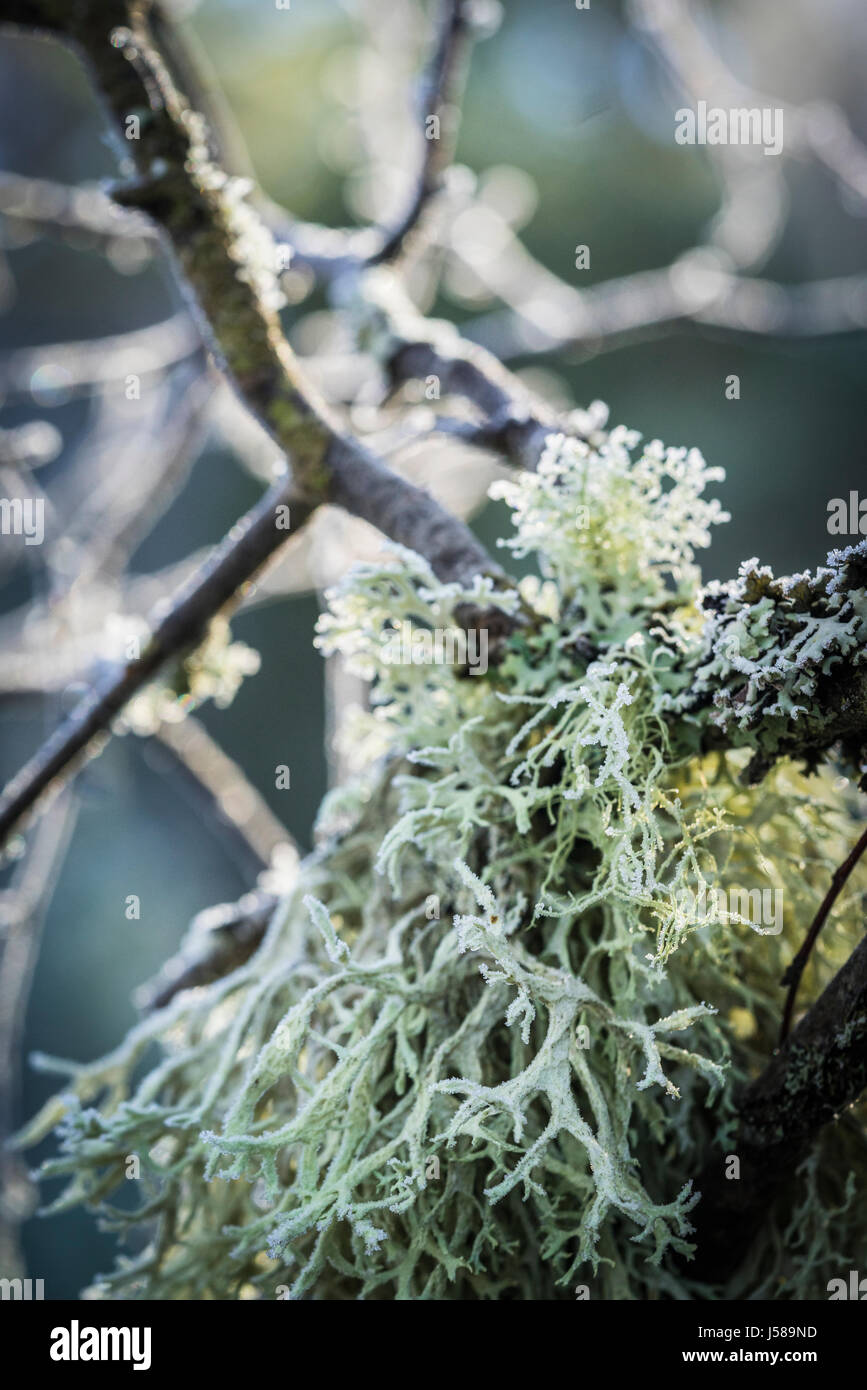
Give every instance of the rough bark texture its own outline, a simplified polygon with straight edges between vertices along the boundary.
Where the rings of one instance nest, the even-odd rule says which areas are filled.
[[[867,939],[863,940],[761,1075],[745,1089],[739,1104],[740,1130],[732,1151],[740,1160],[740,1178],[726,1178],[726,1156],[718,1151],[711,1156],[695,1185],[703,1195],[694,1217],[699,1255],[689,1271],[707,1282],[721,1282],[737,1267],[770,1205],[808,1152],[821,1129],[856,1101],[867,1085]]]

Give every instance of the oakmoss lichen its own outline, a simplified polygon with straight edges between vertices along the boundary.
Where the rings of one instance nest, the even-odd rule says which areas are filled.
[[[779,1022],[782,972],[850,842],[859,802],[851,784],[779,761],[756,787],[742,782],[768,682],[742,662],[776,661],[777,705],[767,716],[811,717],[816,665],[833,661],[865,613],[862,593],[844,615],[831,603],[785,657],[806,662],[802,681],[764,639],[774,606],[789,601],[758,573],[750,594],[712,591],[704,612],[695,555],[724,513],[703,492],[715,476],[696,451],[670,450],[615,429],[596,446],[553,435],[538,471],[499,488],[517,523],[511,549],[538,557],[539,574],[505,595],[481,580],[471,592],[438,581],[420,557],[400,550],[389,564],[357,570],[333,595],[318,643],[343,652],[372,682],[372,706],[347,734],[360,764],[354,781],[325,799],[317,844],[254,957],[229,977],[183,995],[138,1026],[110,1058],[69,1070],[69,1087],[31,1126],[30,1139],[59,1128],[62,1152],[43,1171],[71,1178],[57,1205],[96,1203],[117,1228],[144,1229],[148,1242],[97,1285],[108,1296],[175,1298],[574,1298],[577,1284],[599,1298],[695,1297],[688,1265],[695,1176],[710,1141],[733,1136],[732,1081],[756,1074],[772,1052]],[[827,1132],[729,1287],[716,1296],[814,1297],[865,1248],[865,1142],[851,1115]],[[404,665],[393,660],[395,629],[449,630],[466,602],[523,613],[505,660],[480,675],[432,660]],[[814,966],[814,989],[845,959],[858,937],[853,891],[843,900]],[[714,710],[700,688],[717,691],[717,720],[749,729],[748,748],[717,752],[704,738]],[[134,1154],[141,1161],[141,1208],[133,1214],[107,1205]],[[783,891],[783,931],[732,903],[762,903],[755,893]],[[734,669],[752,693],[733,705]],[[731,608],[739,598],[751,606],[738,625]]]

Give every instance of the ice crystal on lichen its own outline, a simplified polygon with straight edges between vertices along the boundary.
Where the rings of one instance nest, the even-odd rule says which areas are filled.
[[[803,749],[814,731],[818,747],[827,746],[829,727],[845,742],[850,729],[863,730],[867,694],[867,542],[832,554],[814,577],[808,573],[779,580],[755,559],[743,563],[737,580],[729,585],[710,585],[701,599],[711,618],[705,630],[703,655],[697,670],[694,692],[713,692],[716,723],[728,733],[736,732],[766,760],[786,751],[792,736]],[[848,678],[840,682],[841,669],[849,671]]]
[[[118,1227],[150,1222],[150,1243],[100,1284],[102,1291],[150,1297],[436,1298],[571,1298],[579,1281],[596,1297],[688,1297],[693,1178],[710,1138],[732,1134],[731,1080],[753,1073],[771,1053],[780,1010],[779,977],[848,843],[856,795],[780,761],[757,788],[742,784],[749,751],[716,752],[702,740],[711,716],[696,698],[696,682],[717,694],[716,719],[754,729],[758,712],[777,718],[788,698],[810,709],[820,674],[864,616],[835,602],[837,568],[787,593],[750,566],[734,589],[701,594],[695,555],[724,513],[703,495],[714,474],[699,456],[616,430],[589,443],[553,435],[537,472],[498,489],[514,512],[513,551],[537,556],[539,573],[507,592],[442,584],[418,556],[396,550],[388,563],[355,571],[331,596],[318,643],[341,652],[372,684],[371,707],[351,734],[367,765],[322,805],[317,849],[302,865],[257,954],[230,977],[181,996],[136,1028],[111,1058],[69,1071],[69,1087],[32,1126],[31,1138],[59,1125],[62,1151],[45,1172],[72,1178],[59,1203],[103,1203],[137,1153],[146,1194],[137,1213],[110,1212]],[[848,1126],[826,1134],[827,1167],[802,1173],[796,1236],[774,1215],[735,1282],[741,1293],[785,1297],[816,1295],[847,1232],[865,1234],[845,1175],[866,1162]],[[477,679],[455,664],[393,661],[394,630],[406,622],[425,632],[457,626],[468,602],[499,605],[522,618],[505,658]],[[772,935],[748,913],[718,907],[733,888],[783,890],[784,932]],[[820,980],[845,957],[857,934],[843,913],[819,959]],[[783,608],[802,637],[761,671]],[[162,1054],[141,1078],[141,1063],[156,1041]]]

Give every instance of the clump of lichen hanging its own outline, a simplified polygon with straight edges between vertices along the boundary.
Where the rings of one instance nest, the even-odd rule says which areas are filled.
[[[386,565],[357,569],[332,595],[317,641],[326,652],[338,650],[371,682],[370,707],[345,734],[359,764],[353,781],[325,798],[316,843],[254,957],[228,977],[184,993],[140,1024],[108,1059],[68,1070],[68,1087],[31,1126],[30,1139],[57,1128],[61,1148],[44,1173],[69,1179],[56,1207],[85,1201],[129,1239],[129,1251],[96,1288],[104,1297],[536,1299],[694,1297],[690,1257],[696,1174],[709,1144],[734,1133],[733,1087],[770,1058],[779,1024],[782,974],[851,841],[859,794],[837,768],[804,773],[777,755],[791,718],[816,719],[816,690],[839,654],[864,645],[867,603],[844,598],[833,567],[806,578],[814,619],[794,617],[791,658],[781,659],[775,626],[791,619],[792,597],[751,561],[735,586],[703,589],[694,556],[726,514],[705,492],[720,476],[694,451],[666,448],[623,429],[601,432],[586,439],[552,435],[537,471],[496,486],[515,523],[508,549],[536,561],[537,573],[509,589],[481,579],[472,590],[439,582],[419,556],[396,549]],[[851,1120],[829,1130],[722,1297],[815,1298],[867,1236],[865,1141]],[[515,625],[504,651],[489,663],[440,659],[469,605],[502,607]],[[859,937],[853,886],[811,968],[814,991],[844,961]],[[135,1189],[136,1211],[111,1206],[116,1189]],[[750,785],[743,770],[761,756],[767,775]],[[838,569],[865,561],[855,550],[832,558]],[[139,1182],[126,1181],[131,1155],[139,1159]]]

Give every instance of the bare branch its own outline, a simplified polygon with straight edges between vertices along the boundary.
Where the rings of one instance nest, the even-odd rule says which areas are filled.
[[[220,821],[228,825],[243,843],[258,871],[269,868],[275,855],[289,849],[299,856],[291,835],[270,809],[264,799],[233,760],[221,749],[200,721],[190,714],[177,724],[164,722],[157,731],[156,738],[161,745],[202,790]]]
[[[169,659],[191,649],[201,640],[211,619],[230,605],[241,587],[249,583],[287,537],[278,508],[291,507],[296,520],[310,513],[303,503],[299,505],[290,483],[282,479],[237,523],[165,610],[151,615],[152,634],[139,659],[130,662],[92,689],[7,787],[0,801],[0,845],[42,794],[90,748],[97,737],[106,733],[117,714]]]
[[[756,1229],[776,1197],[808,1152],[822,1128],[855,1102],[867,1085],[867,942],[865,938],[756,1081],[747,1087],[739,1103],[740,1130],[732,1150],[740,1159],[740,1180],[726,1179],[724,1154],[711,1155],[696,1185],[702,1196],[695,1219],[699,1255],[690,1268],[690,1275],[709,1284],[723,1282],[738,1265],[755,1236]]]
[[[465,340],[449,322],[425,319],[413,305],[395,274],[386,267],[378,267],[353,279],[340,281],[335,292],[343,299],[351,299],[361,345],[374,353],[394,386],[412,381],[434,382],[438,395],[455,395],[467,399],[482,413],[489,427],[485,442],[488,448],[495,441],[514,465],[535,469],[549,433],[564,428],[556,413],[527,389],[521,381],[486,350]]]
[[[787,152],[819,159],[834,176],[841,187],[863,204],[867,198],[867,151],[856,137],[840,108],[832,104],[821,102],[799,105],[758,90],[741,81],[720,57],[706,37],[710,17],[707,4],[699,0],[633,0],[640,22],[648,29],[680,84],[696,98],[703,97],[732,107],[755,106],[778,106],[784,111]],[[722,158],[729,153],[736,159],[738,151],[716,149],[717,157]]]
[[[442,0],[436,46],[422,83],[418,110],[421,142],[419,166],[413,191],[403,214],[391,229],[384,230],[382,244],[370,258],[370,264],[391,261],[402,252],[407,239],[416,228],[428,203],[437,190],[444,171],[451,161],[457,133],[459,95],[466,69],[471,27],[468,0]],[[430,132],[427,127],[432,118],[439,127]]]
[[[313,505],[330,500],[377,526],[390,538],[423,554],[441,577],[467,581],[480,572],[502,574],[469,530],[428,496],[387,469],[355,440],[342,434],[326,403],[306,378],[283,333],[279,318],[279,255],[270,234],[246,199],[247,187],[230,178],[211,160],[206,125],[177,89],[154,41],[148,19],[155,7],[131,0],[88,0],[70,10],[46,0],[14,0],[3,13],[5,22],[44,29],[83,51],[119,135],[126,133],[128,115],[145,110],[138,139],[122,140],[126,159],[133,158],[138,177],[114,188],[117,201],[147,213],[162,227],[178,268],[182,288],[191,291],[202,334],[245,402],[292,461],[296,492]]]
[[[121,208],[99,187],[74,187],[47,180],[22,176],[8,171],[0,171],[0,214],[52,232],[83,232],[101,242],[111,243],[122,237],[133,237],[144,240],[154,240],[155,228],[147,218],[131,210]]]
[[[749,278],[728,273],[709,255],[694,247],[669,266],[622,277],[579,292],[564,282],[551,289],[544,301],[535,297],[517,301],[509,312],[493,312],[471,321],[464,329],[489,350],[505,358],[574,350],[584,357],[597,355],[636,340],[683,326],[697,325],[745,336],[808,338],[862,332],[867,326],[867,276],[858,274],[788,285],[757,277]]]
[[[42,367],[60,368],[63,389],[71,395],[81,394],[119,381],[130,372],[144,377],[162,372],[201,351],[201,338],[187,313],[179,313],[146,328],[97,339],[46,345],[35,348],[18,349],[0,357],[0,391],[5,396],[30,395],[32,376]]]
[[[0,962],[0,1179],[4,1196],[0,1208],[0,1261],[4,1270],[14,1274],[23,1263],[18,1240],[18,1227],[36,1205],[26,1168],[7,1146],[18,1121],[14,1113],[17,1102],[21,1039],[32,978],[38,957],[43,920],[77,820],[77,800],[72,792],[61,797],[41,823],[23,861],[17,867],[12,884],[0,897],[0,930],[4,942]]]

